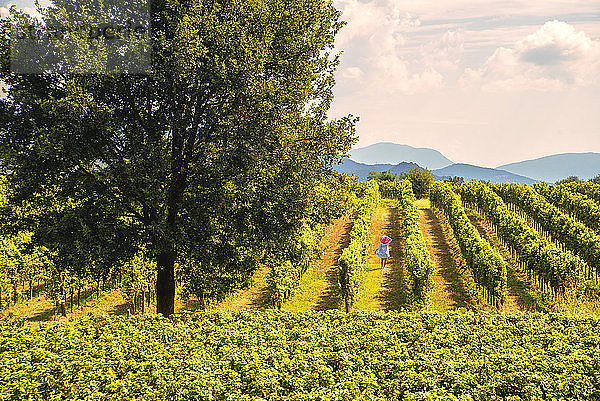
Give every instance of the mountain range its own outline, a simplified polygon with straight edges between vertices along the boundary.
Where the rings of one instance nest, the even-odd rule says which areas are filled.
[[[570,153],[554,155],[532,160],[508,164],[494,168],[489,168],[460,163],[454,163],[437,150],[425,148],[418,148],[385,142],[376,144],[363,148],[352,150],[350,154],[350,159],[346,159],[339,165],[335,167],[336,171],[358,176],[362,180],[366,179],[370,171],[389,171],[400,174],[414,168],[422,167],[431,170],[437,179],[445,179],[451,177],[462,177],[466,180],[482,180],[494,183],[501,182],[532,183],[538,181],[555,182],[573,175],[586,180],[600,175],[600,153]]]

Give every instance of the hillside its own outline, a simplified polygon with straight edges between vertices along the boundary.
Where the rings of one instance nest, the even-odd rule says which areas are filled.
[[[552,183],[570,176],[576,176],[582,179],[590,179],[600,174],[600,153],[566,153],[525,161],[503,165],[497,168],[513,173],[530,177],[536,180],[550,182]]]
[[[394,165],[392,164],[380,164],[370,165],[354,161],[350,159],[346,159],[339,165],[333,167],[335,171],[349,175],[357,175],[360,180],[366,180],[370,171],[374,171],[378,172],[389,171],[393,173],[400,174],[408,171],[413,168],[420,168],[419,164],[405,162]]]
[[[478,180],[488,181],[492,183],[503,183],[508,182],[513,183],[532,184],[536,181],[529,178],[498,169],[487,168],[466,164],[453,164],[453,165],[433,171],[434,175],[441,177],[463,177],[465,181],[474,180]]]
[[[437,150],[426,148],[416,148],[406,145],[385,142],[383,143],[377,143],[364,148],[355,149],[350,152],[350,158],[357,162],[367,164],[391,164],[396,165],[403,162],[411,162],[428,169],[439,169],[450,165],[454,163]]]
[[[472,180],[478,180],[488,181],[492,183],[502,183],[506,182],[523,183],[531,184],[536,182],[535,180],[505,171],[489,168],[480,167],[466,164],[455,164],[441,169],[433,170],[433,173],[437,180],[441,180],[453,177],[463,177],[465,181]],[[356,162],[346,158],[340,165],[333,167],[336,171],[350,175],[357,175],[361,181],[367,179],[369,172],[374,171],[378,172],[389,171],[399,174],[404,173],[413,168],[420,168],[419,164],[404,162],[396,165],[388,164],[380,164],[370,165]]]

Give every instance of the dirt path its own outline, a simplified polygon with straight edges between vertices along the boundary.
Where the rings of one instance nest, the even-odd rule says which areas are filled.
[[[432,275],[433,285],[431,292],[431,299],[435,308],[440,311],[445,311],[460,307],[471,308],[473,304],[466,290],[463,285],[455,262],[452,256],[450,245],[446,239],[441,223],[433,211],[427,206],[423,206],[418,209],[420,220],[420,226],[436,268],[434,274]]]
[[[390,200],[384,200],[373,216],[369,235],[371,239],[368,256],[368,269],[365,275],[361,290],[353,307],[354,310],[398,310],[409,303],[409,288],[403,261],[403,244],[399,212],[396,208],[395,202]],[[385,268],[381,269],[381,259],[376,256],[375,252],[379,245],[379,238],[385,234],[394,239],[390,245],[390,255]]]
[[[512,256],[507,248],[503,246],[491,226],[476,212],[466,207],[467,216],[475,228],[479,231],[480,235],[499,251],[508,264],[507,271],[507,298],[502,310],[506,312],[535,310],[537,302],[535,294],[536,290],[527,278],[526,274],[519,268],[518,263]]]
[[[269,267],[262,267],[254,273],[252,280],[252,285],[246,289],[234,295],[220,303],[214,308],[218,311],[251,310],[256,310],[268,308],[270,305],[268,298],[268,287],[265,279]]]
[[[315,260],[303,276],[301,283],[290,300],[284,304],[283,309],[289,311],[298,312],[309,310],[319,310],[342,309],[343,306],[338,284],[338,261],[344,248],[348,247],[349,239],[349,233],[352,227],[352,223],[349,218],[340,218],[327,228],[322,243],[324,252],[320,260]]]

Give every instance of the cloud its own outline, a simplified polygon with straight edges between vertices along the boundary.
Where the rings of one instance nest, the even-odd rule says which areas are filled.
[[[343,11],[342,18],[349,22],[336,39],[337,48],[343,50],[342,66],[338,76],[338,88],[342,88],[342,94],[367,95],[389,95],[398,93],[409,94],[422,92],[444,86],[444,78],[436,68],[443,63],[433,60],[429,63],[414,62],[422,56],[408,54],[407,49],[412,47],[420,50],[420,44],[410,42],[410,34],[422,24],[418,16],[400,10],[396,0],[373,0],[369,1],[347,0],[338,0],[335,5]],[[448,37],[445,41],[452,42],[452,38]]]
[[[586,36],[584,32],[577,32],[573,26],[561,21],[549,21],[534,33],[518,41],[511,48],[501,47],[496,50],[481,69],[466,69],[461,80],[462,85],[479,84],[484,91],[501,92],[536,90],[541,91],[559,91],[571,86],[581,86],[594,84],[600,82],[600,40],[594,40]]]
[[[6,7],[0,7],[0,18],[7,17],[9,14],[9,9]]]
[[[458,69],[463,60],[464,46],[464,32],[460,30],[448,30],[440,38],[426,44],[421,48],[422,62],[430,68],[438,69],[442,70],[447,69]]]

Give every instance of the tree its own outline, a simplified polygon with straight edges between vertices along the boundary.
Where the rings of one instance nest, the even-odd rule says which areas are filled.
[[[403,174],[402,178],[407,179],[411,182],[415,196],[418,199],[424,198],[429,196],[431,186],[435,180],[435,178],[432,172],[426,169],[414,168]]]
[[[338,11],[327,0],[201,1],[151,1],[151,69],[147,75],[58,73],[53,75],[21,75],[9,73],[8,22],[3,23],[0,78],[8,84],[8,97],[0,102],[2,156],[18,201],[70,205],[64,209],[47,208],[44,214],[55,213],[59,226],[80,228],[64,231],[64,236],[35,235],[41,243],[50,242],[63,251],[75,237],[81,238],[81,251],[65,253],[64,265],[94,259],[113,251],[120,242],[126,244],[107,265],[128,261],[143,247],[157,263],[156,290],[157,311],[167,316],[174,312],[175,264],[215,274],[216,285],[226,282],[223,292],[244,282],[269,252],[300,224],[313,183],[332,174],[330,169],[355,142],[354,129],[356,119],[351,116],[332,121],[327,118],[338,58],[331,56],[335,35],[343,25]],[[57,0],[45,17],[54,21],[85,13],[86,1]],[[110,226],[122,227],[118,235],[111,234]]]
[[[564,179],[560,180],[556,182],[557,185],[570,183],[573,182],[580,182],[581,180],[576,176],[571,176]]]
[[[600,184],[600,175],[599,175],[595,177],[591,179],[590,178],[590,182],[594,183],[595,184]]]
[[[375,180],[379,182],[380,183],[384,181],[397,181],[399,176],[395,173],[390,172],[392,171],[387,171],[381,172],[371,171],[368,175],[368,180]]]

